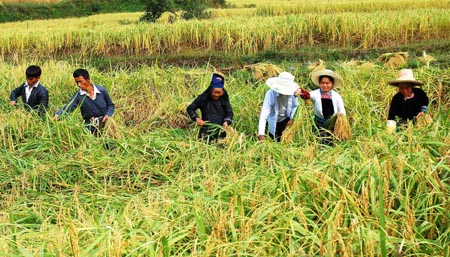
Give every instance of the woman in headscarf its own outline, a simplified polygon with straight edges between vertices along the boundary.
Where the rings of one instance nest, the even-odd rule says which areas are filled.
[[[309,92],[310,96],[305,98],[312,100],[314,108],[314,118],[316,131],[322,139],[322,143],[329,145],[333,145],[332,135],[338,114],[340,113],[346,116],[346,111],[344,107],[344,103],[340,94],[333,89],[340,87],[343,83],[343,79],[338,74],[333,71],[328,69],[319,70],[312,73],[311,78],[312,82],[320,88]]]
[[[209,87],[190,104],[187,108],[187,112],[191,119],[197,123],[200,127],[199,138],[208,141],[226,137],[226,133],[222,128],[231,125],[233,117],[233,113],[227,92],[224,88],[224,83],[225,79],[222,75],[214,73]],[[197,116],[196,109],[200,109],[201,113],[201,117]]]

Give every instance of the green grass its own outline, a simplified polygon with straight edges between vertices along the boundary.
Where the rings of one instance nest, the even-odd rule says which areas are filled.
[[[117,107],[114,132],[110,126],[107,138],[95,138],[84,131],[79,112],[56,122],[50,118],[43,121],[8,106],[8,92],[23,80],[26,64],[12,65],[4,61],[0,67],[1,100],[0,112],[0,256],[337,256],[394,256],[403,242],[402,256],[449,256],[449,202],[449,92],[441,82],[448,79],[448,70],[432,66],[415,68],[415,77],[425,82],[424,89],[431,99],[430,112],[434,119],[434,124],[422,128],[414,127],[392,135],[383,132],[388,103],[395,90],[385,83],[397,76],[397,71],[378,65],[368,69],[350,62],[332,62],[326,63],[344,77],[346,84],[340,89],[351,123],[353,139],[339,143],[333,148],[319,145],[311,130],[312,105],[302,102],[295,122],[301,123],[291,144],[261,143],[254,139],[261,104],[266,87],[263,82],[249,81],[247,71],[238,70],[226,75],[226,85],[235,114],[234,127],[240,135],[221,145],[207,145],[196,141],[197,127],[185,123],[184,109],[208,84],[213,67],[184,69],[175,67],[144,66],[130,70],[89,68],[93,81],[107,86]],[[71,73],[77,66],[62,61],[41,63],[43,70],[42,81],[50,91],[50,113],[61,106],[76,89]],[[310,87],[304,63],[279,64],[294,73],[302,87]],[[125,116],[126,111],[135,114],[130,118]]]

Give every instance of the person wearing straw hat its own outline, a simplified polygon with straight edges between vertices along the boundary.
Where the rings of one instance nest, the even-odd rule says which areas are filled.
[[[391,101],[388,116],[387,126],[388,128],[388,132],[392,132],[396,128],[397,122],[400,124],[404,124],[411,120],[415,120],[416,117],[424,115],[427,111],[429,100],[425,92],[421,89],[416,87],[424,85],[421,81],[415,80],[412,69],[403,69],[399,71],[398,79],[386,82],[390,85],[397,87],[398,91]]]
[[[211,80],[209,87],[190,104],[187,108],[187,112],[191,119],[201,127],[198,135],[199,139],[204,140],[207,142],[211,142],[211,140],[215,140],[226,137],[226,133],[223,129],[232,124],[233,117],[233,113],[227,92],[224,88],[225,77],[220,74],[214,73]],[[197,116],[196,109],[200,109],[201,113],[201,117]]]
[[[266,124],[269,123],[269,136],[279,142],[281,141],[281,135],[288,125],[289,126],[295,114],[299,104],[296,96],[303,96],[303,94],[307,92],[299,88],[299,87],[294,81],[294,76],[288,72],[281,72],[278,76],[269,78],[266,82],[270,89],[266,92],[260,116],[258,128],[258,140],[265,141]]]
[[[331,131],[333,131],[336,122],[337,114],[341,113],[346,116],[346,112],[343,100],[340,94],[334,90],[343,85],[343,79],[338,74],[331,70],[326,69],[316,71],[311,74],[311,81],[320,88],[312,91],[311,91],[306,99],[311,99],[313,103],[315,125],[315,129],[321,138],[322,143],[329,145],[333,145],[333,141],[331,138]]]

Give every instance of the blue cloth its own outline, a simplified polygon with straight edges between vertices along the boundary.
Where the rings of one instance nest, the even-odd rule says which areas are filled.
[[[110,97],[107,90],[102,86],[94,85],[99,91],[96,96],[96,100],[92,100],[87,94],[81,95],[79,91],[72,96],[67,104],[62,108],[56,112],[56,115],[60,116],[66,112],[70,113],[74,111],[79,105],[80,107],[81,114],[86,123],[89,123],[89,120],[94,117],[99,117],[107,115],[110,117],[114,114],[115,106]]]
[[[211,88],[224,88],[224,77],[218,74],[214,74],[213,73],[212,78],[210,85]]]

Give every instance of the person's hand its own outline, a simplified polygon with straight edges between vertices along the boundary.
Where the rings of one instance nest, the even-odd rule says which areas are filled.
[[[196,123],[200,126],[202,127],[205,123],[205,121],[204,121],[200,118],[197,117],[196,119]]]
[[[265,136],[263,135],[258,135],[258,139],[261,141],[265,141]]]
[[[292,123],[292,119],[288,119],[290,120],[288,121],[286,126],[290,126]]]
[[[224,128],[228,127],[228,122],[226,120],[223,124],[223,127],[226,127]]]
[[[59,115],[55,114],[53,118],[53,120],[57,120],[59,117]]]
[[[10,101],[10,105],[12,106],[16,106],[16,101]]]
[[[302,89],[301,88],[297,88],[294,93],[294,96],[298,97],[299,96],[302,94]]]
[[[109,119],[109,116],[108,115],[104,115],[103,119],[102,120],[103,124],[104,123]]]
[[[419,112],[417,115],[417,117],[419,117],[425,114],[423,113],[425,112]]]
[[[386,131],[388,134],[392,134],[396,129],[396,122],[393,120],[388,120],[386,126]]]

